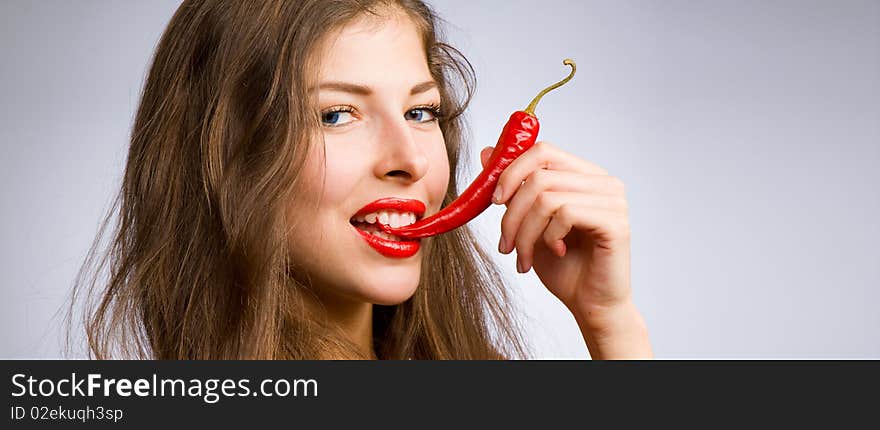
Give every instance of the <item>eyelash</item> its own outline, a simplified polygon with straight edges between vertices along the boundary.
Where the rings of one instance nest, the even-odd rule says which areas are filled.
[[[432,113],[433,119],[426,121],[422,121],[422,123],[437,122],[442,116],[442,112],[441,105],[436,103],[415,106],[409,109],[406,113],[416,110],[426,110]],[[353,113],[356,110],[350,106],[336,106],[338,107],[333,107],[321,112],[319,116],[319,121],[323,121],[323,116],[330,113],[341,112]],[[342,127],[348,124],[338,125],[333,125],[321,124],[324,126],[330,128]]]

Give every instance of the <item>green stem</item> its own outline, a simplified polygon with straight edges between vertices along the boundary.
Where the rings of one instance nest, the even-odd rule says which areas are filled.
[[[570,59],[565,59],[562,64],[569,65],[572,69],[569,75],[564,79],[546,88],[539,93],[530,103],[524,111],[529,114],[534,116],[534,111],[537,104],[544,95],[550,91],[557,88],[561,86],[567,82],[572,79],[576,71],[576,65],[574,61]]]

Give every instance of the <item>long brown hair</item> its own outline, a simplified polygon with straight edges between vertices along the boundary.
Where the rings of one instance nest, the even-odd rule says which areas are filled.
[[[185,0],[174,14],[158,45],[148,73],[133,128],[121,191],[104,222],[74,287],[68,322],[79,299],[85,298],[82,309],[90,358],[216,359],[283,359],[356,358],[363,355],[330,324],[307,311],[302,298],[311,287],[289,259],[287,235],[293,220],[284,209],[305,179],[300,173],[317,127],[314,103],[305,85],[314,69],[314,49],[328,34],[359,17],[401,11],[409,16],[421,32],[429,69],[439,86],[445,112],[439,120],[452,170],[444,207],[458,196],[456,174],[463,150],[465,126],[463,114],[474,91],[474,70],[460,52],[442,41],[437,15],[419,0],[296,0],[257,1]],[[424,241],[421,281],[413,297],[396,306],[374,306],[374,346],[380,359],[488,359],[525,357],[525,349],[499,273],[470,230],[465,227]]]

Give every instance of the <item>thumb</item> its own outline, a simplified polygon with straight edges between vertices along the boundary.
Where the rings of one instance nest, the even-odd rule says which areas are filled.
[[[482,165],[485,169],[486,164],[488,161],[494,149],[494,147],[489,146],[491,147],[486,147],[482,149],[480,154],[481,162]]]

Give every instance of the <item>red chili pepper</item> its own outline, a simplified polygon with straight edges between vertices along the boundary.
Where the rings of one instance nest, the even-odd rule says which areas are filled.
[[[384,231],[393,235],[406,238],[417,238],[438,235],[452,230],[470,221],[491,205],[491,199],[501,174],[512,162],[535,143],[539,129],[539,123],[534,113],[534,109],[541,98],[548,92],[566,83],[574,76],[576,69],[574,61],[567,59],[562,63],[570,66],[572,70],[566,78],[540,92],[531,102],[525,110],[514,112],[504,127],[498,141],[486,166],[479,175],[458,198],[436,214],[420,220],[412,225],[396,228],[383,224],[379,224]]]

